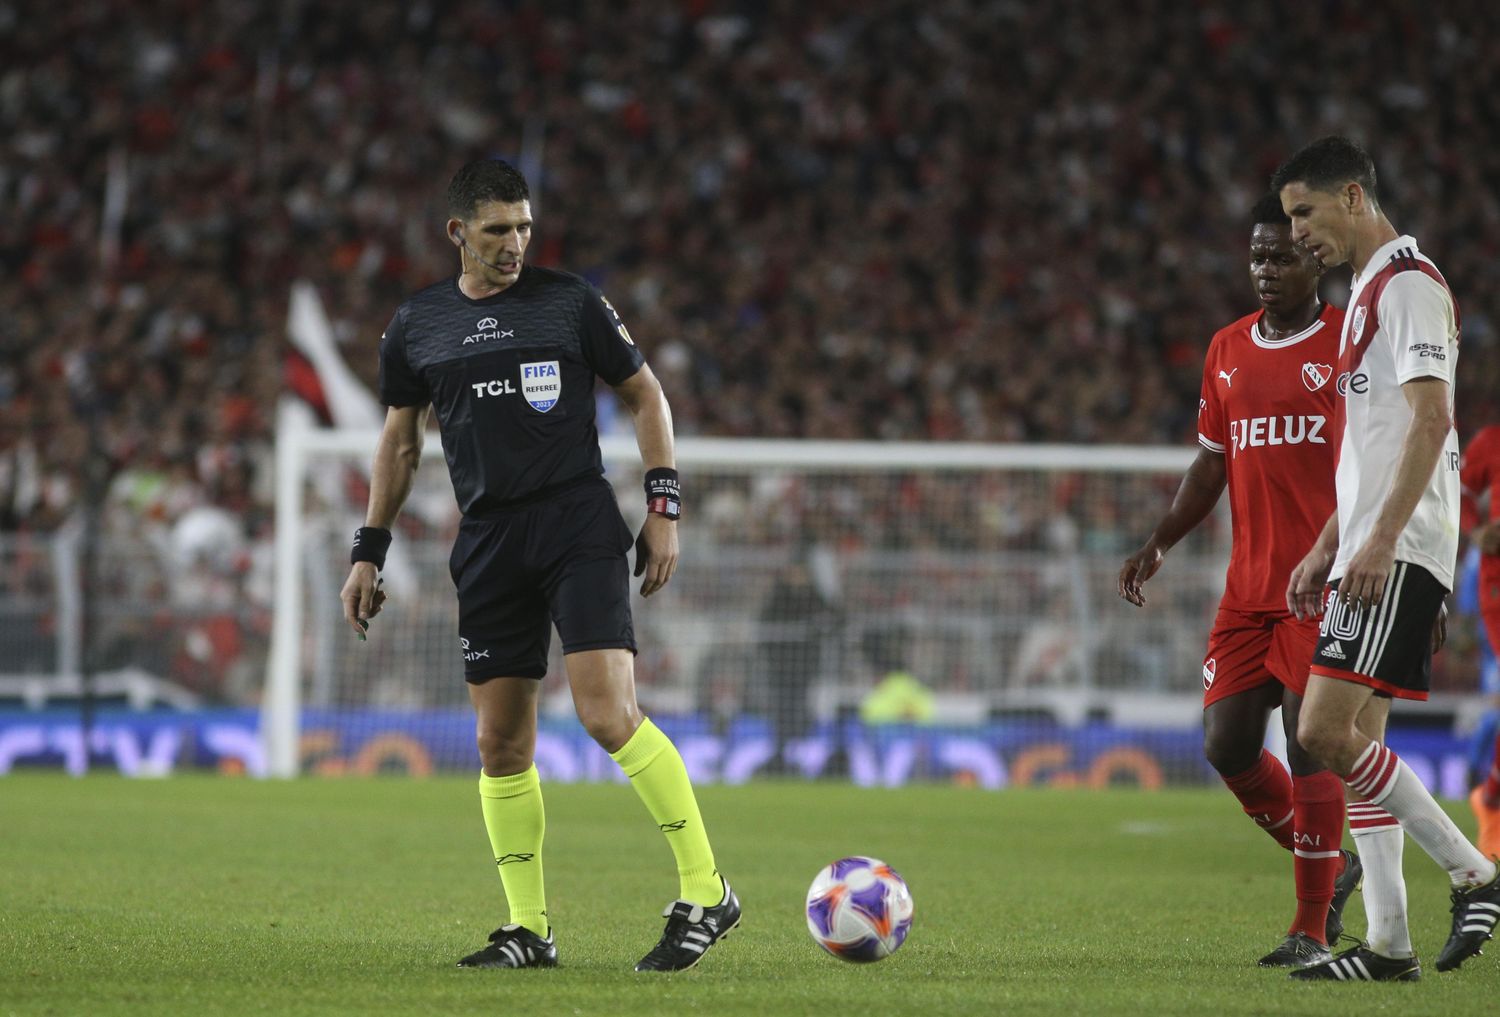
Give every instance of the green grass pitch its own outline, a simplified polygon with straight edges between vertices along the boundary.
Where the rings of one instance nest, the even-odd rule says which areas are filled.
[[[745,902],[745,924],[697,969],[674,977],[637,975],[630,969],[660,933],[659,911],[677,890],[668,848],[626,786],[548,786],[547,880],[563,965],[554,971],[459,971],[452,966],[502,920],[500,892],[471,779],[249,781],[202,776],[150,781],[21,774],[0,779],[0,1014],[132,1014],[835,1015],[960,1014],[1324,1015],[1381,1013],[1451,1017],[1500,1013],[1500,946],[1447,976],[1430,968],[1448,928],[1446,879],[1413,844],[1406,850],[1413,934],[1429,970],[1417,985],[1301,985],[1254,966],[1256,956],[1278,943],[1292,910],[1290,858],[1252,827],[1224,791],[982,791],[948,787],[864,790],[833,784],[768,783],[703,789],[700,796],[721,865]],[[899,954],[873,966],[851,966],[825,955],[809,940],[801,910],[805,887],[822,864],[852,852],[882,856],[907,877],[917,903],[913,932]],[[1356,894],[1348,926],[1363,930],[1362,904]],[[1466,831],[1473,820],[1453,807]]]

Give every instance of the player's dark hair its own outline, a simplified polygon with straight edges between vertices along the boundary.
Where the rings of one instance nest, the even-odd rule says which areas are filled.
[[[1378,207],[1376,170],[1370,155],[1357,143],[1343,136],[1328,136],[1308,144],[1280,166],[1272,176],[1271,191],[1278,194],[1289,184],[1299,182],[1314,190],[1332,193],[1349,182],[1359,183],[1369,201]]]
[[[512,203],[529,200],[529,189],[523,174],[503,160],[486,158],[470,161],[458,170],[448,186],[447,199],[449,213],[452,217],[463,220],[471,220],[480,204],[489,201]]]
[[[1251,214],[1251,226],[1265,224],[1290,226],[1290,217],[1285,214],[1279,196],[1275,193],[1268,193],[1260,198],[1253,207]]]

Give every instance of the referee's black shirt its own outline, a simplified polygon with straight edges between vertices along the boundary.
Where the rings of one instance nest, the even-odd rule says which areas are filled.
[[[456,276],[419,291],[400,306],[380,341],[380,400],[387,406],[433,405],[438,416],[443,446],[460,508],[465,515],[483,516],[531,501],[603,472],[595,424],[594,377],[616,386],[634,375],[645,362],[615,311],[599,291],[577,275],[526,265],[515,283],[492,297],[471,300],[460,291]]]

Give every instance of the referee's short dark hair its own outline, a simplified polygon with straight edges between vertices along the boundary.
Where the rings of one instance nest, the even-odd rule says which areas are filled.
[[[507,162],[499,159],[485,158],[470,161],[458,170],[448,186],[447,199],[449,213],[452,217],[463,220],[471,219],[481,203],[492,201],[511,203],[529,200],[529,188],[523,175]]]
[[[1341,136],[1328,136],[1308,144],[1285,162],[1275,172],[1271,181],[1271,190],[1278,195],[1288,184],[1299,182],[1313,190],[1332,192],[1349,182],[1359,183],[1370,203],[1378,205],[1376,170],[1370,155],[1356,142]]]
[[[1291,221],[1284,211],[1278,193],[1269,193],[1258,199],[1251,212],[1251,225],[1290,225]]]

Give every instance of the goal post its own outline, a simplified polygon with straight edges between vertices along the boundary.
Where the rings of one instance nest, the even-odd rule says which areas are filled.
[[[1114,596],[1117,570],[1166,509],[1194,448],[751,440],[683,437],[675,445],[685,491],[681,564],[672,583],[647,603],[635,597],[639,696],[652,716],[674,720],[685,754],[713,751],[717,775],[732,780],[776,765],[749,734],[727,747],[714,733],[768,731],[794,772],[825,772],[810,732],[866,719],[871,725],[1078,724],[1102,718],[1191,724],[1201,703],[1201,648],[1221,586],[1228,547],[1227,505],[1179,546],[1139,612]],[[282,777],[352,766],[352,754],[318,756],[326,731],[382,730],[420,756],[419,768],[472,767],[473,748],[457,640],[456,600],[445,565],[458,519],[439,439],[432,432],[384,574],[391,602],[361,644],[340,620],[337,594],[347,573],[349,537],[361,522],[378,431],[317,428],[287,411],[279,423],[276,464],[275,605],[261,720],[268,772]],[[641,523],[640,462],[633,435],[602,440],[605,469],[633,531]],[[559,733],[547,765],[578,778],[593,777],[598,758]],[[542,709],[547,724],[561,732],[571,714],[555,644]],[[880,767],[850,752],[842,765]]]

